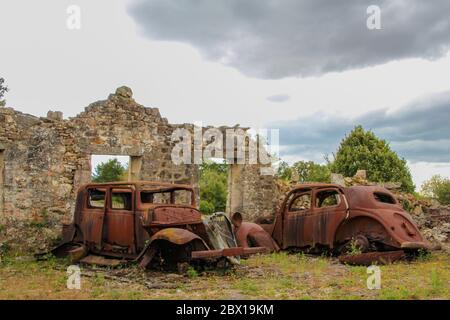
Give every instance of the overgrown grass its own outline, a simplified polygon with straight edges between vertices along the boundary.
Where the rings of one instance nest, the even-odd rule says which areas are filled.
[[[380,290],[368,290],[366,282],[368,276],[366,267],[356,266],[347,266],[340,264],[333,258],[281,252],[265,255],[256,255],[242,262],[241,266],[222,275],[215,272],[203,273],[190,268],[184,277],[155,272],[144,274],[147,280],[138,278],[130,283],[109,279],[107,269],[97,268],[91,276],[82,276],[81,290],[70,290],[66,288],[67,277],[66,270],[68,262],[51,258],[46,261],[36,261],[19,257],[6,257],[0,264],[0,299],[424,299],[450,299],[450,271],[448,267],[450,260],[448,255],[433,253],[410,263],[402,262],[381,266],[381,277],[382,281]],[[151,280],[156,283],[163,282],[171,284],[171,288],[149,289],[144,283]]]

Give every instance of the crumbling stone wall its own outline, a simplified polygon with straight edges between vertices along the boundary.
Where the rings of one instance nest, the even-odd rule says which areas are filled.
[[[171,159],[171,153],[174,143],[171,138],[175,129],[182,127],[192,131],[193,124],[173,125],[161,116],[157,108],[147,108],[134,101],[131,89],[121,86],[105,100],[93,103],[77,116],[69,119],[63,119],[62,113],[50,111],[46,117],[37,117],[19,112],[10,108],[0,108],[0,170],[0,212],[1,218],[13,217],[20,220],[32,220],[53,219],[56,223],[71,219],[73,213],[76,191],[81,184],[89,182],[91,178],[91,154],[119,155],[127,155],[131,157],[131,178],[135,180],[155,180],[176,183],[193,184],[198,195],[198,165],[190,164],[175,165]],[[236,203],[230,200],[229,210],[237,207],[248,220],[274,210],[274,202],[273,195],[275,184],[272,176],[262,176],[259,171],[259,165],[232,165],[239,166],[239,179],[231,179],[230,188],[237,188],[242,195]]]

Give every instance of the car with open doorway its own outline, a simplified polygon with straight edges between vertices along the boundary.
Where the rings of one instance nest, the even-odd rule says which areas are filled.
[[[358,264],[369,264],[375,261],[386,262],[402,258],[406,254],[428,249],[430,245],[424,238],[409,214],[403,210],[393,194],[386,189],[378,186],[362,186],[344,187],[335,184],[313,183],[298,185],[287,193],[272,223],[258,225],[269,233],[280,248],[289,250],[306,249],[313,251],[321,251],[325,250],[341,255],[341,261]],[[233,215],[232,220],[235,227],[239,245],[244,246],[250,244],[257,246],[264,245],[264,242],[259,242],[255,239],[249,226],[255,224],[243,222],[240,213]]]
[[[178,266],[184,263],[214,262],[223,265],[238,262],[240,256],[266,251],[266,248],[238,248],[230,219],[226,215],[218,213],[204,218],[197,208],[195,192],[192,186],[148,181],[137,182],[91,183],[79,188],[73,222],[63,226],[63,242],[51,252],[58,257],[67,256],[73,261],[80,261],[84,263],[113,266],[125,261],[137,261],[143,267],[163,267]]]

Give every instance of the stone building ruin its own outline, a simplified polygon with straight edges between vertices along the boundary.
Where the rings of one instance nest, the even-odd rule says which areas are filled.
[[[19,112],[11,108],[0,108],[0,214],[2,218],[13,216],[18,219],[35,219],[49,214],[58,216],[62,220],[70,220],[73,214],[76,192],[79,186],[91,181],[91,155],[124,155],[130,157],[129,180],[153,180],[194,185],[198,197],[198,183],[199,169],[197,164],[185,164],[175,165],[171,160],[172,141],[171,136],[175,129],[182,127],[192,130],[193,124],[173,125],[161,116],[157,108],[147,108],[134,101],[131,89],[121,86],[105,100],[93,103],[74,118],[64,119],[62,113],[50,111],[46,117],[37,117]],[[276,204],[276,186],[273,176],[260,174],[260,165],[248,164],[231,164],[229,172],[229,190],[227,211],[241,211],[247,219],[252,220],[258,216],[274,213]]]

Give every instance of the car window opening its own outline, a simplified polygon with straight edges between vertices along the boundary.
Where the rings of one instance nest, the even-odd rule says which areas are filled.
[[[96,189],[89,189],[88,192],[89,196],[88,197],[88,204],[89,208],[104,208],[105,204],[105,196],[106,194],[104,190]]]
[[[379,202],[391,204],[396,204],[396,200],[390,195],[385,193],[377,192],[375,192],[374,195],[375,200]]]
[[[340,199],[339,194],[336,190],[325,190],[327,191],[322,191],[317,193],[316,198],[316,207],[318,208],[334,206],[338,205],[340,203]]]
[[[293,212],[307,210],[311,208],[311,196],[310,192],[305,194],[300,194],[295,197],[291,203],[289,211]]]
[[[162,191],[157,192],[153,191],[141,191],[140,196],[141,194],[141,202],[144,204],[172,204],[187,205],[191,205],[191,192],[187,190],[171,190],[173,191],[160,192]]]
[[[131,211],[132,209],[132,195],[131,191],[129,192],[114,192],[113,190],[111,197],[112,202],[111,205],[112,209],[121,210],[126,210]]]

